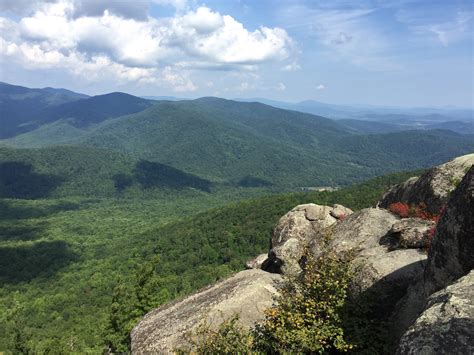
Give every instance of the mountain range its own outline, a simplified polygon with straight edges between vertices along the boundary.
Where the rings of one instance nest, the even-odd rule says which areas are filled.
[[[59,176],[64,183],[81,175],[70,174],[67,158],[48,161],[48,156],[71,154],[84,168],[84,174],[106,180],[109,187],[116,183],[113,177],[122,172],[124,179],[136,179],[135,167],[157,164],[170,173],[173,178],[178,175],[192,177],[192,182],[173,186],[210,189],[211,185],[226,185],[246,187],[270,187],[284,189],[293,189],[303,187],[342,186],[388,172],[428,167],[474,150],[474,135],[457,133],[447,129],[419,130],[392,128],[392,123],[329,119],[321,116],[273,107],[259,102],[244,102],[208,97],[192,100],[149,100],[118,92],[90,97],[62,89],[30,89],[2,83],[0,87],[1,126],[0,159],[1,163],[18,162],[31,165],[32,171]],[[109,168],[105,178],[89,163],[92,156]],[[26,154],[24,148],[33,149]],[[122,158],[108,159],[112,155]],[[173,187],[169,180],[165,185]]]

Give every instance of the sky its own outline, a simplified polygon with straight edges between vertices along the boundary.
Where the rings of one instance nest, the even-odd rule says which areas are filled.
[[[474,2],[470,0],[311,0],[211,0],[204,2],[197,0],[0,0],[0,81],[31,87],[62,87],[91,95],[120,91],[141,96],[172,96],[192,98],[206,96],[233,98],[263,98],[292,102],[311,100],[340,104],[364,104],[398,106],[474,106]]]

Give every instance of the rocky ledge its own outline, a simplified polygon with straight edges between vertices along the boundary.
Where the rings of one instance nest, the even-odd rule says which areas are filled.
[[[183,299],[165,305],[147,314],[132,331],[131,335],[132,345],[132,353],[139,354],[173,353],[175,349],[186,345],[186,336],[201,324],[205,324],[215,329],[220,323],[238,313],[240,325],[249,328],[263,319],[263,311],[272,305],[272,301],[276,291],[275,284],[281,280],[281,275],[268,273],[261,270],[247,270],[238,273],[227,279]]]
[[[310,252],[316,257],[328,252],[339,254],[349,251],[354,255],[352,263],[355,274],[350,290],[353,297],[368,293],[375,301],[373,307],[389,328],[392,352],[399,354],[463,354],[474,353],[474,279],[472,270],[474,263],[474,153],[429,170],[419,178],[413,178],[387,192],[376,208],[370,208],[355,212],[340,205],[324,206],[309,204],[297,206],[282,217],[274,229],[271,248],[268,255],[261,255],[247,263],[248,269],[182,300],[163,306],[147,314],[133,330],[131,336],[133,353],[166,353],[186,343],[186,334],[204,321],[215,328],[224,319],[238,313],[242,326],[250,327],[264,317],[263,310],[271,305],[277,290],[274,285],[281,280],[281,275],[299,275],[305,252]],[[447,205],[441,219],[404,218],[385,208],[397,202],[417,205],[423,203],[432,214],[437,213],[441,206]]]

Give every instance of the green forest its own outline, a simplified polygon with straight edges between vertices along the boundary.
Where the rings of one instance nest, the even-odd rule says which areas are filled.
[[[281,216],[298,204],[313,202],[319,204],[342,204],[354,210],[373,205],[387,188],[426,168],[474,150],[473,136],[445,130],[389,131],[375,129],[372,134],[359,132],[337,121],[310,114],[280,109],[257,102],[241,102],[211,97],[177,101],[154,101],[118,92],[90,97],[62,89],[35,89],[0,83],[0,102],[3,120],[0,135],[0,304],[0,353],[102,353],[107,350],[126,353],[129,349],[129,333],[140,317],[160,304],[189,294],[244,268],[245,261],[268,250],[273,226]]]
[[[202,182],[190,180],[198,185],[193,188],[178,190],[164,190],[153,198],[116,197],[112,198],[30,196],[26,199],[12,199],[4,192],[0,204],[0,302],[5,306],[0,309],[0,351],[39,353],[100,353],[108,348],[118,351],[127,351],[129,344],[128,334],[138,319],[148,311],[167,301],[181,297],[244,268],[245,260],[268,250],[272,228],[279,217],[298,204],[312,202],[320,204],[341,203],[356,210],[373,204],[387,187],[418,172],[392,174],[332,192],[309,192],[276,194],[247,199],[269,191],[262,188],[252,188],[241,194],[238,188],[216,190],[211,194],[199,189]],[[32,174],[25,166],[17,168],[24,174]]]

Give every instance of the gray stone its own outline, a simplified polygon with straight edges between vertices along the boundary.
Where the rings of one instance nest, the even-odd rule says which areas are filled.
[[[425,203],[429,212],[433,214],[438,214],[440,210],[447,202],[449,198],[449,194],[454,190],[465,174],[467,170],[474,164],[474,154],[470,154],[456,158],[451,161],[431,169],[418,178],[411,178],[404,183],[396,186],[389,190],[378,203],[379,207],[388,208],[392,203],[401,202],[411,205],[418,205],[421,203]]]
[[[439,354],[474,354],[474,271],[471,271],[468,275],[464,276],[453,284],[442,290],[435,293],[429,297],[426,308],[413,325],[407,331],[401,339],[396,353],[400,355],[417,354],[432,355]]]
[[[351,295],[356,296],[369,292],[372,298],[377,299],[377,312],[382,316],[388,316],[397,302],[404,296],[409,285],[422,275],[427,254],[414,249],[391,250],[380,243],[382,239],[399,219],[387,210],[371,208],[356,212],[335,226],[333,235],[328,248],[338,254],[351,251],[354,257],[353,264],[355,274],[351,284]]]
[[[238,273],[227,279],[183,299],[165,305],[145,315],[133,329],[131,335],[131,346],[133,354],[141,354],[172,353],[175,348],[186,346],[186,334],[194,330],[204,321],[214,329],[225,320],[230,318],[235,314],[239,315],[239,323],[244,327],[249,328],[264,318],[263,311],[272,305],[273,297],[277,294],[276,283],[281,281],[281,275],[268,273],[261,270],[247,270]]]
[[[398,338],[405,332],[408,327],[414,323],[420,313],[425,308],[426,300],[432,293],[444,288],[472,270],[474,265],[474,248],[473,244],[474,230],[473,180],[474,168],[471,168],[452,195],[445,212],[438,224],[432,243],[423,277],[416,283],[411,285],[404,299],[399,301],[389,323],[398,325],[394,333]],[[417,353],[419,348],[413,347],[413,352],[405,345],[401,353]],[[429,354],[437,352],[428,346],[424,351]],[[444,336],[451,337],[456,335],[448,333]],[[450,324],[445,324],[447,330]]]
[[[436,222],[430,220],[426,220],[418,218],[404,218],[394,223],[387,235],[382,238],[381,243],[388,246],[390,250],[401,248],[415,248],[422,249],[427,247],[429,242],[429,235],[432,229],[436,227]]]
[[[353,250],[359,253],[371,252],[369,250],[375,248],[378,250],[385,250],[379,246],[381,238],[385,236],[399,219],[399,218],[386,210],[373,208],[367,208],[354,213],[336,225],[333,231],[329,247],[337,252]]]
[[[289,275],[298,275],[301,271],[300,262],[306,248],[311,244],[312,248],[323,249],[325,242],[325,233],[326,229],[336,223],[337,219],[330,215],[332,207],[313,204],[303,204],[295,207],[281,218],[274,229],[272,240],[272,248],[269,253],[269,260],[264,264],[263,269],[272,272],[277,272]]]
[[[448,285],[455,280],[464,275],[474,268],[474,165],[467,173],[458,187],[453,193],[445,211],[439,222],[431,244],[428,262],[425,272],[425,291],[427,296],[436,291]]]

